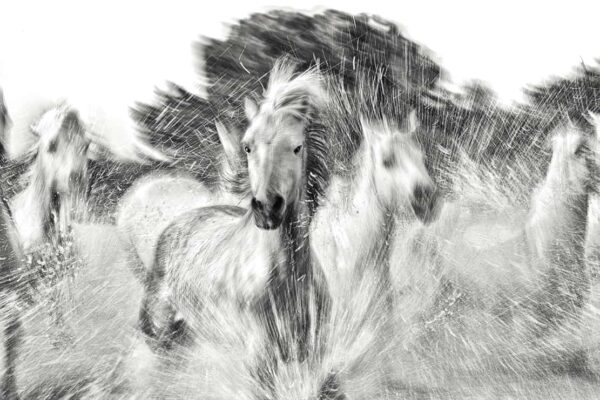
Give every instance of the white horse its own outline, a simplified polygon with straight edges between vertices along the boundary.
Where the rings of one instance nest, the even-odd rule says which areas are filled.
[[[88,155],[92,141],[79,117],[77,111],[67,104],[63,103],[44,113],[38,122],[31,127],[38,140],[28,154],[33,160],[26,176],[28,183],[24,191],[16,195],[11,204],[14,211],[16,223],[25,252],[29,252],[46,243],[57,244],[67,233],[71,225],[71,216],[73,211],[81,202],[85,196],[88,188]]]
[[[30,260],[34,261],[39,257],[45,258],[47,250],[53,253],[58,251],[57,246],[66,245],[64,239],[70,235],[74,217],[87,211],[85,202],[91,185],[88,172],[88,160],[112,154],[111,149],[105,147],[107,142],[100,137],[88,131],[76,110],[66,102],[62,102],[44,113],[32,127],[32,131],[37,139],[32,149],[23,156],[32,163],[24,177],[26,184],[25,189],[10,200],[10,205],[6,204],[6,210],[11,210],[14,221],[16,241],[22,254],[31,255]],[[11,271],[10,282],[19,281],[19,296],[11,298],[12,303],[5,306],[10,309],[26,306],[31,302],[31,292],[25,286],[29,284],[39,288],[40,272],[34,262],[29,268],[18,271]],[[21,336],[19,320],[17,314],[8,325],[14,332],[5,338],[7,349],[7,367],[12,368],[6,376],[14,375],[14,367],[11,367],[16,357],[17,348],[16,344]],[[49,288],[51,297],[59,295],[58,288]],[[6,113],[1,120],[3,128],[7,127],[8,117]],[[7,136],[6,131],[2,138],[3,149],[5,147]],[[141,161],[137,153],[132,161]],[[69,255],[65,246],[63,255]]]
[[[16,380],[16,364],[19,346],[22,333],[22,326],[19,309],[17,307],[17,302],[21,296],[21,285],[18,274],[22,272],[23,252],[9,207],[0,188],[0,230],[0,308],[5,326],[4,331],[4,368],[0,390],[1,398],[9,400],[18,400],[18,394]],[[6,163],[6,140],[11,123],[2,93],[0,88],[0,164]]]
[[[116,222],[119,234],[129,253],[130,263],[137,277],[144,277],[146,272],[154,263],[156,243],[161,233],[177,216],[198,207],[222,204],[238,206],[247,206],[249,199],[245,194],[238,194],[234,183],[239,169],[242,155],[239,140],[234,133],[227,130],[221,123],[217,122],[216,129],[224,151],[219,173],[220,177],[216,187],[209,187],[193,177],[180,173],[160,172],[147,175],[136,181],[123,197],[119,204]]]
[[[553,139],[553,154],[544,183],[534,195],[526,231],[532,265],[540,275],[537,281],[536,293],[528,304],[540,321],[532,328],[536,337],[546,336],[569,320],[580,326],[582,310],[588,300],[590,288],[589,271],[586,267],[585,258],[585,245],[588,226],[588,213],[591,195],[597,194],[599,174],[599,144],[596,136],[587,136],[574,126],[569,126],[564,131],[560,131]]]
[[[593,283],[596,283],[600,277],[600,195],[596,194],[590,200],[588,216],[588,232],[586,242],[586,261],[587,261]],[[589,121],[593,126],[597,140],[600,141],[600,114],[589,112]],[[597,154],[600,154],[600,149],[598,149]]]
[[[529,212],[495,215],[491,212],[482,213],[470,204],[462,205],[460,197],[455,204],[447,204],[439,220],[430,227],[417,229],[407,236],[396,238],[393,270],[397,275],[399,311],[409,330],[412,326],[431,327],[451,321],[454,314],[460,316],[461,307],[467,307],[473,313],[479,310],[499,321],[499,326],[512,326],[511,333],[521,343],[528,339],[536,346],[555,333],[562,334],[560,328],[566,324],[575,327],[580,326],[582,310],[589,292],[589,279],[584,260],[584,249],[590,196],[595,190],[598,170],[597,139],[589,136],[573,126],[567,126],[558,130],[552,138],[552,157],[545,178],[532,197]],[[503,341],[509,339],[495,332]],[[570,332],[568,340],[575,339]]]
[[[276,353],[273,357],[288,362],[292,360],[304,361],[310,356],[317,357],[318,332],[328,309],[328,293],[310,244],[309,226],[327,177],[325,133],[312,125],[312,116],[324,98],[320,75],[312,69],[296,76],[292,66],[279,61],[272,70],[264,99],[259,107],[250,100],[246,100],[246,115],[251,122],[243,137],[242,146],[247,155],[250,188],[252,197],[250,209],[228,206],[199,207],[176,218],[161,235],[158,242],[155,262],[147,277],[145,297],[140,314],[143,331],[152,337],[169,339],[177,312],[194,332],[203,325],[203,317],[210,307],[224,308],[229,305],[254,318],[262,324]],[[271,391],[277,364],[270,364],[266,376],[260,379]]]
[[[389,351],[393,343],[393,323],[396,311],[393,307],[390,274],[393,237],[411,224],[429,224],[436,218],[439,206],[439,193],[425,166],[424,154],[416,140],[415,133],[418,127],[415,112],[411,111],[400,127],[386,119],[375,121],[361,120],[362,142],[353,159],[353,171],[350,177],[333,176],[325,200],[318,210],[311,228],[312,242],[327,277],[332,296],[332,325],[329,338],[330,348],[326,357],[344,377],[345,391],[361,397],[367,393],[375,398],[381,391],[389,372]],[[362,387],[352,386],[361,381]]]
[[[148,146],[138,136],[134,139],[136,151],[130,150],[129,158],[123,159],[122,151],[113,149],[113,145],[101,135],[91,132],[74,107],[65,101],[46,111],[31,128],[37,140],[25,157],[32,159],[31,165],[26,175],[27,185],[24,191],[16,195],[12,202],[16,222],[25,252],[30,251],[44,243],[58,243],[62,236],[66,235],[71,226],[74,213],[85,211],[85,201],[91,186],[88,168],[89,160],[101,158],[111,158],[140,163],[144,162],[149,158],[163,160],[167,159],[154,149],[148,150]]]
[[[403,130],[386,120],[375,123],[361,119],[363,142],[354,159],[354,175],[350,179],[334,176],[328,189],[325,202],[318,210],[311,230],[316,251],[327,275],[334,297],[342,297],[351,291],[350,285],[358,280],[362,274],[375,269],[382,285],[389,285],[389,243],[396,229],[397,222],[412,221],[412,214],[425,223],[430,222],[436,216],[438,205],[437,190],[425,166],[423,153],[415,139],[414,134],[418,127],[415,112],[413,111],[407,116]]]

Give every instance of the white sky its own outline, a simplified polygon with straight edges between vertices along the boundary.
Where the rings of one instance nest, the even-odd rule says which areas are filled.
[[[246,16],[250,13],[275,7],[296,8],[303,10],[334,8],[353,13],[367,12],[378,14],[403,26],[407,35],[433,51],[456,82],[475,78],[487,81],[505,101],[520,97],[520,87],[555,74],[564,74],[583,60],[590,63],[600,55],[600,2],[572,0],[554,4],[549,1],[500,1],[483,5],[484,1],[405,0],[274,1],[180,0],[156,1],[128,1],[0,0],[0,84],[4,89],[8,107],[15,122],[15,134],[27,127],[41,107],[58,98],[66,97],[74,100],[98,127],[114,134],[130,127],[127,109],[135,100],[150,100],[154,87],[170,79],[194,91],[199,81],[195,71],[191,43],[201,35],[222,37],[225,24]]]

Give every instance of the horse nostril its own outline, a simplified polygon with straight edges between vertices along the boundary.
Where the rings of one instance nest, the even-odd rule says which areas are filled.
[[[431,187],[423,185],[417,185],[414,190],[414,197],[416,202],[420,203],[428,201],[431,198],[433,191]]]
[[[414,188],[413,197],[411,204],[413,209],[417,217],[422,221],[427,223],[436,218],[437,210],[437,200],[438,194],[434,185],[418,185]]]
[[[283,198],[281,196],[277,195],[273,204],[273,212],[275,212],[277,213],[283,208],[284,202]]]
[[[251,204],[252,208],[258,211],[262,210],[263,206],[262,202],[253,197],[251,201]]]

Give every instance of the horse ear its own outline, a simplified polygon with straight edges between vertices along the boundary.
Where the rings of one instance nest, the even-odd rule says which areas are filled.
[[[372,121],[367,118],[363,115],[360,115],[360,123],[363,135],[362,134],[365,144],[369,146],[373,145],[379,137],[379,134],[377,130]]]
[[[93,160],[97,160],[105,158],[106,152],[102,146],[95,142],[91,142],[88,148],[88,152],[87,155],[88,159]]]
[[[234,167],[238,160],[238,153],[239,143],[235,134],[227,129],[222,123],[217,121],[215,124],[218,136],[221,143],[223,147],[225,155],[230,166]]]
[[[246,116],[248,120],[251,120],[257,115],[258,111],[258,107],[256,103],[251,99],[247,96],[244,100],[244,108]]]
[[[596,113],[591,111],[592,110],[587,110],[587,112],[588,113],[584,114],[584,118],[591,124],[597,126],[600,121],[600,115]]]
[[[88,159],[95,160],[104,159],[109,157],[111,153],[110,151],[103,142],[101,136],[92,130],[86,128],[83,132],[84,137],[89,143],[87,154]]]

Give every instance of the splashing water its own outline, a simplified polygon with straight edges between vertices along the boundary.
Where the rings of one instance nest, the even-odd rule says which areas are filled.
[[[525,242],[520,241],[533,189],[543,179],[548,155],[533,145],[504,164],[481,162],[482,154],[467,148],[458,160],[433,160],[440,183],[446,190],[446,202],[437,221],[427,228],[410,218],[398,217],[398,230],[389,245],[392,251],[391,282],[382,281],[374,271],[377,265],[363,265],[363,272],[338,283],[344,294],[334,298],[327,328],[314,339],[314,356],[303,362],[284,363],[265,341],[257,322],[229,304],[208,304],[206,315],[190,327],[193,334],[169,352],[156,352],[137,333],[136,319],[142,290],[126,266],[126,253],[112,226],[78,226],[75,240],[85,264],[72,279],[72,295],[63,320],[73,329],[71,345],[57,349],[49,343],[46,310],[34,306],[25,317],[28,334],[19,370],[24,398],[116,398],[297,399],[336,398],[336,388],[326,385],[332,374],[339,378],[341,392],[350,399],[451,398],[596,398],[599,388],[592,378],[600,369],[599,345],[600,305],[596,287],[589,294],[583,285],[574,287],[585,302],[579,311],[544,305],[548,300],[530,280],[537,270],[525,262],[515,261],[515,255],[524,255]],[[564,313],[556,329],[539,332],[553,313]],[[261,374],[268,374],[278,365],[273,388],[265,388]],[[473,146],[491,146],[492,136],[479,135]],[[556,276],[568,277],[570,265],[562,264],[555,269]],[[562,289],[557,279],[549,279],[548,290]],[[71,266],[70,255],[57,263]],[[393,309],[387,301],[388,293],[393,296]],[[454,147],[451,152],[458,154],[462,149]],[[479,156],[476,161],[465,154]]]

